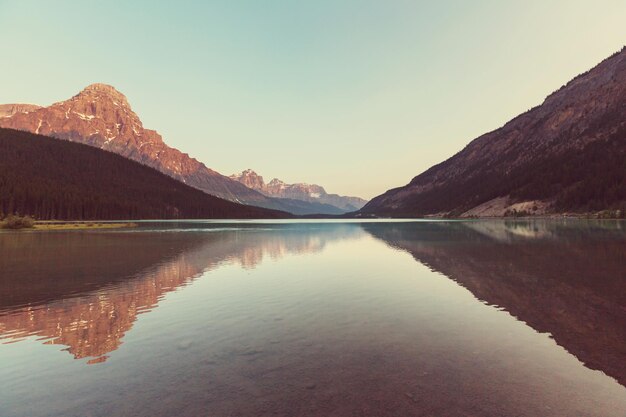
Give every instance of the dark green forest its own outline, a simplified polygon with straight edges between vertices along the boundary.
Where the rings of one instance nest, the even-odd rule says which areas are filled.
[[[553,210],[557,212],[591,212],[610,209],[623,211],[626,207],[626,149],[624,142],[626,135],[626,128],[620,127],[609,138],[592,142],[581,148],[571,148],[559,153],[547,153],[520,167],[506,172],[496,169],[477,167],[478,174],[466,179],[459,178],[408,199],[403,207],[406,212],[401,214],[412,216],[437,212],[448,212],[452,215],[458,215],[473,207],[497,197],[509,195],[516,201],[553,198]],[[417,184],[428,179],[426,174],[412,181]],[[512,150],[509,156],[513,160],[517,154]],[[447,161],[439,165],[450,163]]]
[[[206,218],[277,218],[290,217],[288,213],[233,203],[207,194],[184,184],[153,169],[115,154],[85,145],[70,142],[10,129],[0,129],[0,218],[9,214],[29,215],[41,220],[94,220]]]

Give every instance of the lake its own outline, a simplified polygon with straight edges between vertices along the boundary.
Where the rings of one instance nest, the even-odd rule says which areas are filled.
[[[374,221],[142,222],[137,229],[53,232],[0,232],[0,417],[80,416],[626,416],[626,223],[615,221],[551,220],[487,221]]]

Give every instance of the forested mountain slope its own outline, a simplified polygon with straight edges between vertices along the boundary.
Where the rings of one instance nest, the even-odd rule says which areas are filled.
[[[500,128],[475,139],[456,155],[415,177],[405,186],[393,189],[371,200],[359,213],[396,217],[402,216],[446,215],[461,216],[503,215],[514,210],[533,214],[594,211],[623,208],[626,203],[626,47],[589,71],[580,75],[546,98],[542,104],[515,118]]]
[[[273,218],[290,217],[287,213],[239,204],[215,197],[180,182],[149,167],[115,154],[88,146],[16,130],[0,128],[0,214],[18,213],[34,216],[38,219],[69,219],[73,220],[211,218]]]

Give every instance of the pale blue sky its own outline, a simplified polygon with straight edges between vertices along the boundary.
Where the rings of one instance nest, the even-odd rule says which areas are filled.
[[[319,183],[330,192],[371,197],[405,183],[428,167],[452,155],[476,136],[498,127],[516,115],[541,102],[545,96],[626,44],[626,0],[480,1],[237,1],[171,2],[161,5],[154,1],[0,1],[0,103],[25,102],[47,105],[71,96],[92,82],[110,83],[126,95],[146,127],[158,130],[167,142],[226,175],[251,167],[267,178],[278,177],[286,181]]]

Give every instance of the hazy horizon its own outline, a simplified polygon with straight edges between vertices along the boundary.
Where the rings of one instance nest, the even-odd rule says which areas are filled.
[[[288,182],[318,183],[331,193],[371,198],[389,189],[404,185],[414,176],[454,154],[477,136],[499,127],[510,119],[536,105],[576,75],[587,70],[624,46],[626,3],[618,1],[582,2],[526,2],[522,10],[511,2],[490,2],[433,4],[407,1],[379,2],[348,1],[339,3],[325,1],[308,4],[277,1],[261,5],[255,2],[160,5],[144,2],[106,4],[14,2],[0,1],[0,51],[7,63],[0,84],[0,103],[22,102],[46,105],[69,98],[95,81],[110,84],[125,94],[146,128],[157,130],[168,143],[227,176],[251,167],[268,181],[276,177]]]

